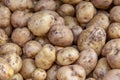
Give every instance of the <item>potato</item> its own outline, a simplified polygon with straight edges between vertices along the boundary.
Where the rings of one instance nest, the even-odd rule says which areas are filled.
[[[22,54],[22,50],[21,49],[17,44],[13,43],[7,43],[5,44],[0,47],[0,54],[5,54],[12,53],[16,53],[17,55],[21,55]]]
[[[85,80],[97,80],[93,78],[92,78],[88,78]]]
[[[56,65],[53,65],[47,72],[47,76],[46,80],[57,80],[57,72],[60,67],[61,66]]]
[[[14,74],[10,79],[11,80],[23,80],[23,78],[21,74],[17,73],[18,74]]]
[[[75,10],[73,6],[69,4],[65,4],[61,5],[57,11],[61,16],[74,16]]]
[[[45,36],[49,30],[50,28],[54,23],[54,16],[51,15],[47,13],[43,12],[37,12],[33,14],[33,15],[28,22],[28,27],[32,33],[36,36]]]
[[[119,73],[120,75],[120,70],[118,69],[113,69],[111,70],[107,73],[103,79],[104,80],[119,80],[120,78]]]
[[[103,77],[106,75],[104,74],[108,74],[107,73],[110,69],[110,67],[108,63],[106,58],[103,58],[99,59],[99,60],[96,67],[93,72],[93,77],[98,80],[103,80]]]
[[[8,61],[6,61],[2,58],[0,58],[0,80],[8,80],[14,75],[14,71],[11,66],[6,62]]]
[[[42,69],[38,68],[37,69],[36,68],[32,74],[32,79],[35,80],[45,80],[46,76],[46,71]]]
[[[32,59],[27,58],[23,60],[22,61],[22,67],[20,72],[21,74],[24,78],[25,79],[33,77],[32,76],[33,71],[36,69],[34,62],[34,60]]]
[[[120,8],[119,10],[120,6],[116,6],[114,7],[110,10],[110,20],[114,22],[120,22],[120,13],[119,15],[120,11]]]
[[[41,47],[41,44],[38,42],[34,40],[30,40],[32,41],[27,42],[23,48],[23,51],[26,56],[26,57],[30,58],[34,58],[36,54],[40,51]]]
[[[107,30],[108,35],[111,39],[120,38],[120,23],[114,22],[113,24],[112,22],[108,28],[108,32]]]
[[[27,25],[28,20],[29,20],[33,13],[29,12],[28,10],[24,11],[16,10],[18,11],[14,11],[14,12],[11,16],[11,25],[12,23],[13,27],[17,28],[15,27],[26,27]]]
[[[106,39],[106,33],[104,29],[100,27],[94,26],[92,26],[88,28],[81,32],[80,36],[79,36],[77,44],[80,51],[85,49],[88,48],[93,48],[98,55],[100,54],[101,50],[105,43]]]
[[[98,12],[93,18],[87,25],[87,27],[92,26],[97,26],[101,27],[106,30],[107,30],[108,27],[110,23],[108,16],[103,12]]]
[[[114,5],[117,5],[115,6],[120,5],[120,0],[113,0]]]
[[[82,69],[84,68],[78,65],[70,65],[68,66],[64,66],[58,69],[57,78],[59,80],[85,80],[86,74],[84,69]]]
[[[68,46],[72,44],[73,40],[73,36],[72,32],[69,28],[64,25],[56,25],[52,26],[52,28],[50,30],[48,34],[48,38],[52,44],[56,45],[57,46]]]
[[[4,28],[9,26],[10,24],[10,17],[11,13],[8,7],[7,7],[0,3],[0,27],[3,27]]]
[[[75,1],[71,0],[61,0],[62,2],[70,4],[77,4],[81,2],[83,0],[73,0]]]
[[[54,46],[51,45],[51,44],[48,44],[44,45],[40,51],[35,57],[35,64],[37,67],[45,70],[50,68],[55,60],[56,56],[56,52]]]
[[[11,11],[20,10],[30,9],[33,8],[33,4],[32,0],[3,0],[4,3]]]
[[[4,30],[8,37],[10,37],[12,32],[12,28],[13,29],[11,26],[7,26],[9,27],[1,28]]]
[[[91,0],[95,7],[101,9],[105,9],[109,8],[112,3],[113,0]]]
[[[119,50],[120,48],[120,39],[113,39],[109,41],[104,45],[104,46],[102,50],[102,56],[107,56],[107,54],[113,54],[111,55],[116,54],[117,50]]]
[[[86,73],[87,76],[95,67],[97,63],[97,59],[98,59],[96,52],[91,48],[86,48],[88,49],[84,49],[84,50],[80,52],[80,56],[76,63],[80,65],[85,69]]]
[[[95,11],[93,4],[91,2],[84,1],[80,2],[78,5],[77,3],[76,10],[76,17],[79,23],[87,23],[88,22],[93,18]]]
[[[11,38],[13,42],[21,46],[22,46],[28,41],[32,38],[32,35],[28,29],[29,28],[24,27],[22,28],[18,28],[14,29],[14,31],[12,33]]]
[[[56,59],[57,64],[62,65],[68,65],[73,63],[79,58],[79,54],[78,50],[72,47],[66,47],[62,49],[57,52],[57,61]]]
[[[56,8],[56,4],[54,0],[41,0],[37,2],[34,8],[35,11],[46,10],[53,10],[53,12]]]

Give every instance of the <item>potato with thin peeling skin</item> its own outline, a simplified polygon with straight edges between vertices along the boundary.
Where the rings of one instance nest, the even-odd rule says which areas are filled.
[[[78,39],[77,44],[80,51],[85,49],[88,48],[93,48],[98,55],[100,55],[100,53],[102,49],[103,45],[104,46],[106,39],[106,33],[104,29],[100,27],[92,26],[82,31]]]
[[[60,67],[61,66],[59,66],[55,64],[56,65],[54,65],[47,71],[47,75],[46,80],[57,80],[57,72]]]
[[[47,44],[43,46],[40,51],[35,57],[35,64],[37,67],[45,70],[50,68],[55,60],[56,56],[56,51],[54,47],[54,46],[51,45],[51,44]]]
[[[15,74],[9,79],[12,80],[23,80],[23,78],[21,74],[19,73]]]
[[[69,65],[73,63],[79,58],[79,54],[78,50],[72,47],[66,47],[62,49],[57,52],[57,56],[56,63],[60,65]]]
[[[15,10],[11,16],[11,24],[14,25],[12,26],[16,28],[19,27],[26,27],[27,25],[27,23],[30,18],[30,17],[34,14],[28,11],[29,10],[23,11],[17,10],[16,12]]]
[[[45,80],[46,78],[46,71],[42,69],[38,68],[34,70],[32,74],[32,79],[35,80]]]
[[[111,68],[110,67],[108,63],[106,58],[103,58],[99,59],[99,60],[96,66],[96,67],[93,72],[93,77],[98,80],[103,80],[103,77],[107,74],[108,70],[109,72]]]
[[[120,4],[120,0],[113,0],[114,5],[119,6]]]
[[[71,4],[77,4],[81,2],[83,0],[60,0],[64,3]]]
[[[97,63],[97,59],[98,59],[96,52],[91,48],[86,48],[88,49],[84,49],[84,50],[80,52],[80,56],[78,60],[77,59],[76,64],[78,64],[82,66],[85,70],[86,71],[86,75],[88,75],[95,67]]]
[[[92,78],[88,78],[85,80],[97,80],[93,78]]]
[[[85,80],[86,74],[84,68],[79,65],[71,65],[67,66],[64,66],[58,69],[57,75],[57,79],[60,80]]]

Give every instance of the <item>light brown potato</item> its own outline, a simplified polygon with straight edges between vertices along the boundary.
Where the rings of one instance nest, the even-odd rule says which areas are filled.
[[[67,66],[64,66],[58,69],[57,75],[57,79],[60,80],[85,80],[86,74],[84,68],[79,65],[71,65]]]
[[[27,58],[23,60],[22,61],[22,67],[20,71],[20,72],[24,79],[27,79],[32,77],[32,73],[36,68],[34,62],[34,60],[32,59]]]
[[[110,20],[114,22],[120,22],[120,13],[119,15],[120,11],[120,6],[114,6],[110,11]]]
[[[88,78],[85,80],[97,80],[93,78],[92,78]]]
[[[92,26],[98,26],[104,28],[106,31],[110,23],[109,18],[106,14],[102,12],[98,12],[93,18],[87,25],[87,27]]]
[[[48,34],[48,38],[52,44],[53,44],[57,46],[68,46],[72,44],[73,40],[73,33],[72,32],[69,28],[64,25],[56,25],[52,26],[52,27],[49,32]]]
[[[29,28],[24,27],[22,28],[18,28],[14,29],[14,31],[12,33],[11,38],[13,42],[21,46],[22,46],[28,41],[32,38],[32,35],[28,29]]]
[[[61,0],[62,2],[70,4],[77,4],[81,2],[83,0]]]
[[[32,74],[32,79],[35,80],[45,80],[46,78],[46,71],[42,69],[38,68],[34,70]]]
[[[24,11],[17,10],[16,12],[15,10],[11,16],[11,22],[12,26],[16,28],[17,27],[26,27],[27,25],[28,20],[29,20],[33,13],[29,12],[28,10]]]
[[[91,48],[86,48],[88,49],[84,49],[84,50],[80,52],[80,56],[76,63],[80,65],[85,69],[86,73],[87,76],[95,67],[97,63],[97,59],[98,59],[96,52]]]
[[[95,9],[92,3],[85,1],[80,2],[78,5],[77,3],[76,10],[76,17],[79,23],[86,23],[90,21],[93,17],[95,12]]]
[[[104,80],[120,80],[120,74],[119,76],[120,72],[120,69],[113,69],[111,70],[107,73],[103,79]]]
[[[119,6],[120,4],[120,0],[113,0],[114,5],[118,6],[117,5]]]
[[[54,0],[39,0],[35,5],[34,9],[35,11],[46,10],[53,10],[53,12],[56,8],[56,4]]]
[[[102,9],[106,9],[109,8],[112,3],[113,0],[92,0],[92,2],[96,8]]]
[[[34,40],[32,40],[28,42],[24,45],[23,49],[23,53],[27,56],[26,57],[30,58],[34,58],[36,54],[40,51],[41,47],[41,44],[38,42]]]
[[[54,47],[55,46],[50,45],[52,44],[47,44],[45,45],[44,45],[40,51],[35,57],[35,65],[40,68],[45,70],[50,68],[55,60],[56,56],[56,51]]]
[[[114,22],[113,24],[112,22],[108,28],[108,31],[107,31],[109,38],[113,39],[118,38],[120,38],[120,23]]]
[[[49,30],[50,28],[54,23],[54,16],[51,15],[45,12],[37,12],[33,14],[33,15],[28,22],[28,27],[33,34],[37,36],[45,36]]]
[[[88,48],[93,48],[98,55],[100,54],[101,50],[105,43],[106,39],[106,33],[104,29],[100,27],[92,26],[88,28],[81,32],[81,33],[78,39],[78,43],[77,44],[80,51],[85,49]]]
[[[53,65],[47,72],[47,76],[46,80],[57,80],[57,72],[60,67],[61,66],[56,65]]]
[[[75,10],[73,6],[69,4],[65,4],[61,5],[57,11],[61,16],[74,16]]]
[[[102,56],[107,56],[107,54],[113,54],[114,52],[114,55],[117,51],[118,50],[120,49],[120,39],[113,39],[109,41],[104,45],[104,46],[101,53],[102,53]]]
[[[14,71],[11,66],[6,62],[8,61],[6,61],[2,58],[0,58],[0,80],[8,80],[14,75]]]
[[[107,73],[110,69],[110,67],[108,63],[106,58],[103,58],[99,59],[99,60],[96,67],[93,72],[93,77],[98,80],[103,80],[103,78]]]
[[[57,52],[57,58],[56,63],[60,65],[69,65],[75,62],[79,57],[79,51],[76,49],[72,47],[66,47],[62,49]]]
[[[11,11],[20,10],[30,9],[33,8],[33,4],[32,0],[3,0],[4,3]]]
[[[10,37],[12,32],[12,28],[13,29],[11,26],[7,26],[9,27],[1,28],[4,30],[8,37]]]
[[[17,55],[21,55],[22,54],[22,50],[21,49],[17,44],[13,43],[7,43],[5,44],[0,47],[0,54],[5,54],[12,53],[16,53]]]
[[[4,27],[2,28],[7,27],[10,25],[10,17],[11,13],[8,7],[7,7],[0,3],[0,27]]]
[[[17,73],[18,74],[14,74],[9,80],[23,80],[23,78],[21,74]]]

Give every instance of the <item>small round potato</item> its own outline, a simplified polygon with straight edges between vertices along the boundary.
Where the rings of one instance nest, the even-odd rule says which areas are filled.
[[[28,29],[29,28],[24,27],[22,28],[18,28],[14,29],[14,31],[12,33],[11,38],[13,42],[21,46],[22,46],[28,41],[32,38],[32,35]]]
[[[8,64],[7,61],[2,58],[0,58],[0,80],[8,80],[14,75],[14,71],[10,65],[9,66],[9,62]]]
[[[110,69],[110,67],[108,63],[106,58],[103,58],[99,59],[99,60],[96,67],[93,72],[93,77],[98,80],[103,80],[103,77],[106,75],[104,74],[108,74],[107,73]]]
[[[32,79],[35,80],[45,80],[46,78],[46,71],[42,69],[38,68],[34,70],[32,74]]]
[[[85,1],[80,2],[78,5],[77,3],[76,10],[76,16],[80,24],[81,23],[86,23],[90,21],[93,17],[95,12],[95,9],[92,3]]]
[[[14,74],[10,79],[11,80],[23,80],[23,78],[21,74],[17,73],[18,74]]]
[[[35,5],[34,9],[35,11],[46,10],[53,10],[53,12],[56,8],[56,4],[54,0],[39,0]]]
[[[92,78],[88,78],[85,80],[97,80],[93,78]]]
[[[56,65],[53,65],[47,72],[47,76],[46,80],[57,80],[57,72],[60,67],[61,66]]]
[[[61,16],[74,16],[75,10],[73,6],[69,4],[65,4],[61,5],[57,11]]]
[[[120,6],[117,6],[113,7],[110,11],[110,20],[114,22],[120,22],[120,13],[119,15],[120,11]]]
[[[50,68],[55,60],[56,56],[56,51],[54,47],[55,46],[50,45],[52,44],[47,44],[45,45],[44,45],[40,51],[35,57],[35,64],[37,67],[45,70]]]
[[[50,28],[54,23],[54,16],[51,15],[45,12],[37,12],[33,14],[33,15],[28,22],[28,27],[33,34],[37,36],[45,36],[49,30]]]
[[[109,8],[112,3],[113,0],[91,0],[95,7],[101,9],[105,9]]]
[[[120,0],[113,0],[114,5],[118,6],[117,5],[119,6],[120,4]]]
[[[57,54],[57,61],[56,59],[57,64],[62,65],[69,65],[73,63],[79,58],[79,54],[78,50],[72,47],[68,47],[64,48],[58,51]]]
[[[24,45],[23,50],[23,51],[26,56],[26,57],[33,58],[34,58],[36,54],[40,51],[41,47],[41,44],[38,42],[34,40],[28,42]]]
[[[114,69],[110,70],[104,77],[103,80],[120,80],[120,74],[119,76],[120,72],[120,69]]]
[[[97,63],[97,59],[98,59],[96,52],[91,48],[86,48],[88,49],[84,49],[84,50],[80,52],[80,56],[76,63],[80,65],[85,69],[86,73],[87,76],[95,67]]]
[[[71,65],[67,66],[64,66],[58,69],[57,75],[57,79],[60,80],[85,80],[86,74],[84,68],[79,65]]]
[[[33,8],[33,4],[32,0],[3,0],[4,3],[11,11],[20,10],[30,9]]]
[[[83,0],[60,0],[63,2],[69,4],[77,4],[81,2]]]
[[[106,39],[106,33],[104,29],[100,27],[96,26],[93,26],[89,27],[83,31],[81,33],[78,39],[78,44],[77,42],[78,46],[78,47],[80,51],[85,49],[88,48],[93,48],[98,55],[100,54],[101,50],[105,43]]]
[[[52,27],[49,32],[48,35],[48,37],[51,43],[57,46],[68,46],[72,44],[73,40],[73,34],[71,30],[67,27],[64,25],[56,25],[52,26]]]
[[[22,61],[22,67],[20,71],[21,75],[26,79],[31,78],[32,77],[32,73],[36,68],[34,62],[34,60],[32,59],[27,58],[23,60]]]
[[[28,20],[29,20],[33,13],[28,12],[28,10],[26,11],[22,11],[18,10],[14,12],[11,16],[11,25],[12,23],[13,27],[17,28],[15,27],[26,27],[27,25]]]
[[[21,49],[17,44],[13,43],[7,43],[5,44],[0,47],[0,54],[6,54],[11,53],[15,53],[19,55],[23,54],[22,53],[22,50]]]
[[[107,30],[108,35],[111,39],[120,38],[120,23],[115,22],[113,23],[108,27],[108,32]]]

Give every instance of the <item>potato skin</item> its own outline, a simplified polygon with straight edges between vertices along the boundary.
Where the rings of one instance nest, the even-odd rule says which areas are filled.
[[[64,66],[58,69],[57,75],[57,79],[60,80],[85,80],[86,74],[84,68],[79,65],[71,65],[67,66]],[[69,73],[69,74],[68,75],[68,73]]]
[[[72,47],[66,47],[62,49],[57,52],[57,61],[56,59],[57,64],[62,65],[69,65],[73,63],[79,58],[79,54],[78,50]]]
[[[83,23],[87,23],[88,22],[93,18],[95,11],[94,7],[92,3],[85,1],[80,2],[78,5],[77,3],[76,10],[76,15],[78,22],[82,24]]]
[[[55,46],[50,45],[52,44],[47,44],[45,45],[44,45],[40,51],[35,57],[35,64],[37,67],[45,70],[50,68],[55,60],[56,56],[56,51],[54,47]]]
[[[73,40],[73,33],[72,32],[69,28],[64,25],[56,25],[52,26],[52,27],[49,32],[48,34],[48,38],[52,44],[53,44],[57,46],[68,46],[72,44]]]
[[[18,74],[14,74],[10,79],[11,80],[23,80],[23,78],[21,74],[17,73]]]
[[[99,59],[99,60],[96,67],[93,72],[93,77],[98,80],[103,80],[103,77],[107,74],[108,70],[109,72],[111,68],[110,67],[108,63],[106,58],[103,58]]]
[[[88,78],[85,80],[97,80],[93,78],[92,78]]]
[[[104,29],[100,27],[94,26],[92,26],[88,28],[81,32],[80,36],[79,36],[77,44],[80,51],[85,49],[86,48],[93,48],[98,55],[100,54],[101,50],[105,43],[106,39],[106,33]]]
[[[75,1],[71,0],[60,0],[63,2],[69,4],[77,4],[81,2],[83,0],[73,0]]]
[[[117,5],[115,6],[120,5],[120,0],[113,0],[114,5]]]
[[[98,60],[97,53],[91,48],[86,48],[88,49],[84,49],[84,50],[80,52],[80,56],[78,60],[75,62],[80,65],[85,69],[86,73],[87,76],[95,67],[97,63],[97,58]]]
[[[104,77],[103,80],[119,80],[120,78],[119,73],[120,75],[120,70],[118,69],[114,69],[110,70]]]
[[[3,29],[4,30],[8,37],[10,37],[13,29],[11,25],[9,26],[1,29]]]

